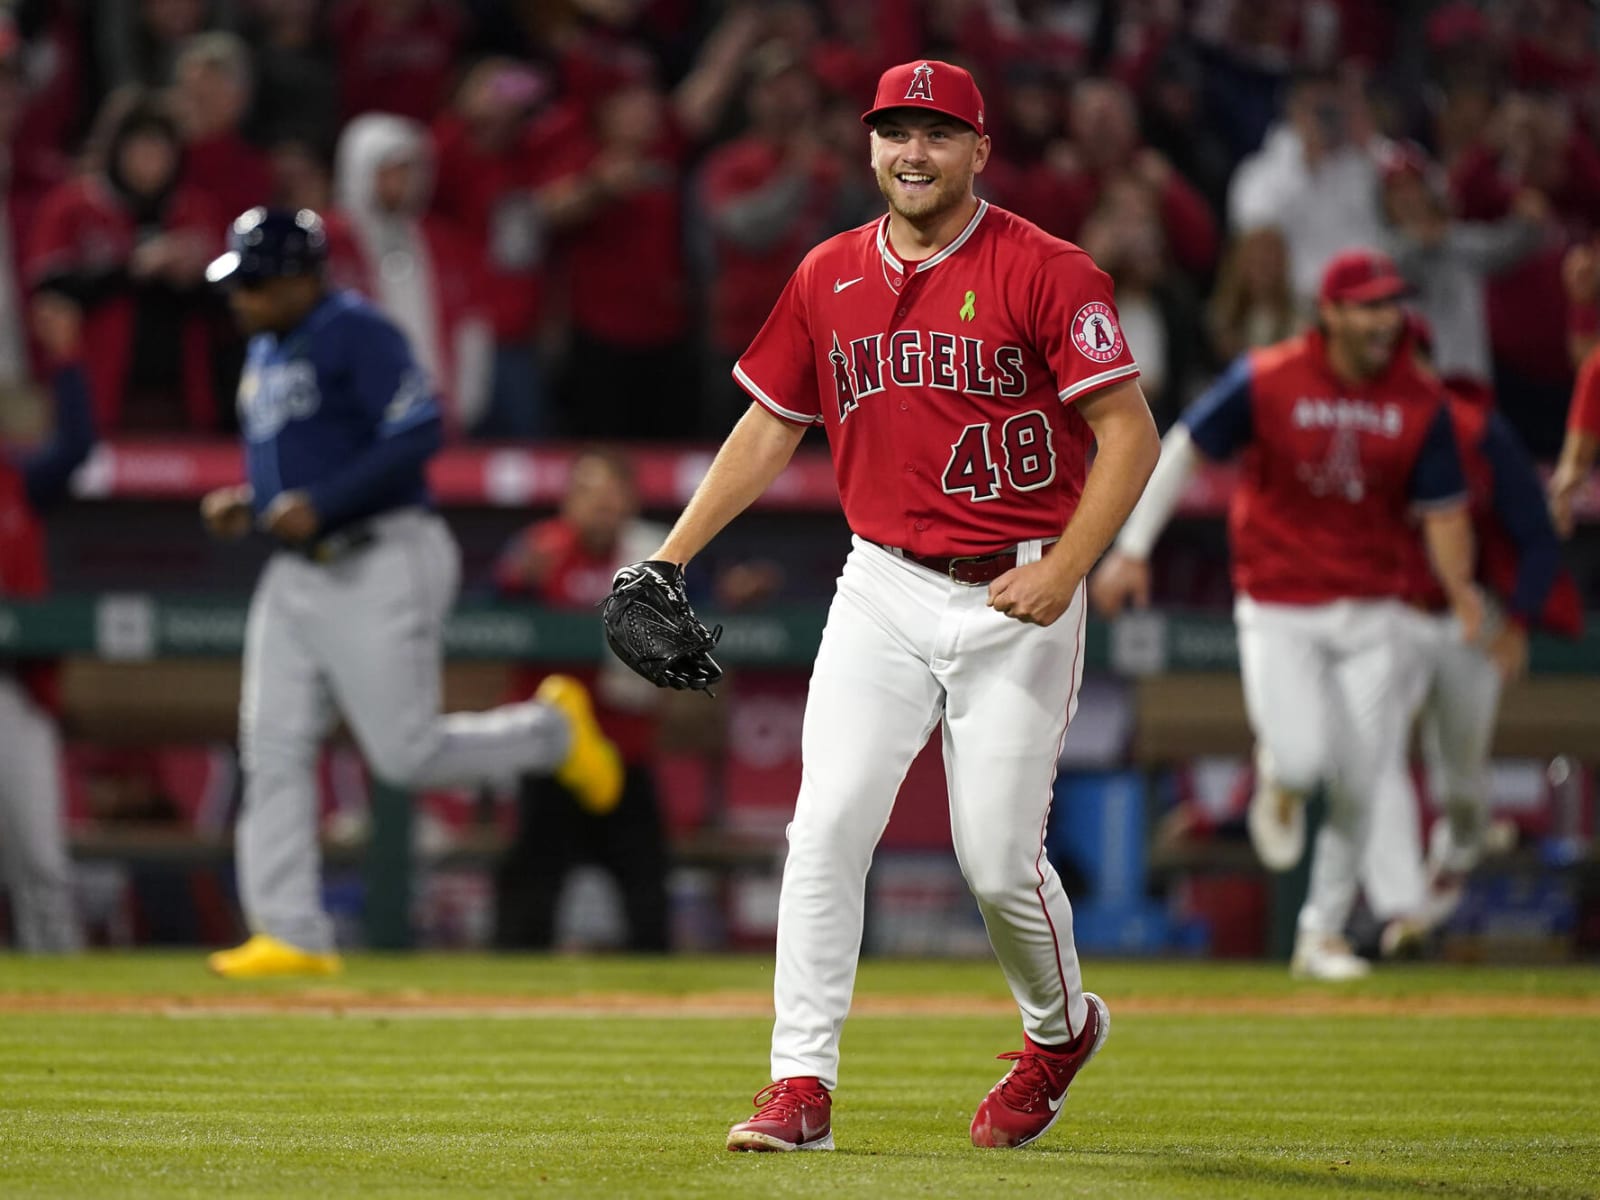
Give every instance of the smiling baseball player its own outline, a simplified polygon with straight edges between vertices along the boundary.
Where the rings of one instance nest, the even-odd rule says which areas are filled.
[[[568,676],[547,677],[534,700],[483,713],[439,714],[442,627],[458,586],[460,555],[445,523],[432,509],[422,469],[441,444],[441,416],[433,389],[394,324],[358,295],[325,286],[326,236],[315,213],[257,209],[234,221],[229,251],[210,266],[208,279],[228,285],[231,307],[251,341],[237,396],[249,483],[207,494],[202,516],[217,537],[239,537],[256,526],[279,546],[259,580],[247,621],[240,729],[245,795],[236,833],[239,894],[252,937],[240,947],[211,955],[210,970],[229,978],[332,973],[339,969],[331,923],[320,902],[315,763],[338,708],[376,775],[397,786],[422,788],[549,771],[598,809],[614,806],[622,783],[616,748],[599,732],[584,688]]]
[[[1106,1004],[1083,988],[1069,902],[1042,846],[1059,749],[1074,710],[1083,667],[1084,575],[1130,510],[1153,466],[1160,446],[1113,303],[1111,280],[1081,250],[974,196],[973,181],[990,157],[982,97],[966,70],[927,60],[887,70],[869,112],[871,164],[890,211],[881,219],[823,242],[805,258],[733,374],[753,400],[655,559],[618,573],[624,592],[646,571],[669,580],[777,477],[810,427],[826,431],[852,540],[811,678],[802,736],[803,771],[780,896],[770,1085],[757,1094],[755,1114],[729,1131],[729,1150],[831,1149],[831,1093],[838,1081],[839,1036],[852,996],[862,934],[865,882],[874,849],[910,763],[941,721],[954,847],[1022,1016],[1023,1049],[1003,1056],[1015,1065],[979,1105],[969,1133],[976,1146],[1018,1146],[1035,1139],[1056,1119],[1071,1080],[1104,1043],[1110,1023]]]

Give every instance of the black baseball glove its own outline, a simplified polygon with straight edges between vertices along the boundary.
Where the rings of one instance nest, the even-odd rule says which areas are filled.
[[[710,653],[722,634],[721,625],[709,631],[694,612],[687,597],[682,570],[676,563],[650,560],[623,567],[614,576],[611,594],[601,603],[602,619],[607,643],[620,660],[639,675],[658,686],[678,689],[707,690],[722,677],[723,672]]]

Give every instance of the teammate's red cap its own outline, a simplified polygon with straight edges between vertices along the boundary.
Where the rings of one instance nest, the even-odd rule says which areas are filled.
[[[971,74],[961,67],[937,60],[917,60],[885,70],[880,78],[872,108],[861,115],[863,123],[871,126],[884,111],[909,107],[934,111],[968,124],[981,135],[985,133],[984,105],[980,92]]]
[[[1319,294],[1319,300],[1336,303],[1373,303],[1401,298],[1413,290],[1399,272],[1392,259],[1380,252],[1366,249],[1342,251],[1329,262],[1323,274]]]

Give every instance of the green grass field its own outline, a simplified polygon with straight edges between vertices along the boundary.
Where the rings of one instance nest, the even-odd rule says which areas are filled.
[[[768,959],[653,960],[358,956],[342,979],[324,984],[231,985],[204,976],[198,956],[116,955],[64,962],[0,958],[0,1196],[343,1196],[972,1197],[1600,1197],[1600,971],[1422,967],[1388,970],[1346,989],[1291,983],[1278,966],[1086,963],[1089,983],[1110,1002],[1114,1027],[1105,1051],[1074,1085],[1065,1115],[1042,1141],[1019,1152],[976,1151],[966,1141],[972,1109],[1005,1067],[991,1056],[1020,1042],[992,964],[868,962],[862,969],[834,1111],[835,1154],[728,1155],[721,1138],[766,1079]]]

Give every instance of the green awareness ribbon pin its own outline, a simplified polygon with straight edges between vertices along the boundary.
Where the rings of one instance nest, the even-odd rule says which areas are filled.
[[[970,290],[965,293],[965,301],[958,313],[961,320],[971,322],[975,317],[975,292]]]

